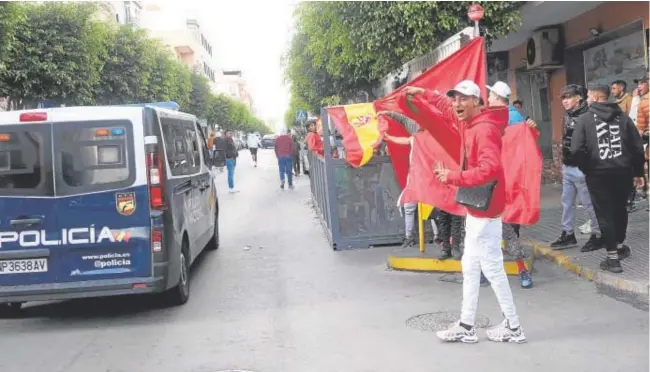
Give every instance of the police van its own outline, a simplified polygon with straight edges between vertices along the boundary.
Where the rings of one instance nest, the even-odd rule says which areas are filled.
[[[136,106],[72,107],[6,112],[0,113],[0,311],[15,312],[27,301],[56,300],[131,294],[162,293],[172,306],[184,304],[190,296],[189,272],[192,263],[204,249],[215,250],[219,247],[219,206],[214,180],[210,171],[207,144],[196,117],[154,105]]]

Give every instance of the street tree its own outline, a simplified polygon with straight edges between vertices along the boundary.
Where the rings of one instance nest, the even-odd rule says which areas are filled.
[[[309,105],[309,111],[316,110],[318,105],[328,105],[346,103],[361,96],[374,100],[373,88],[389,73],[396,72],[409,60],[432,50],[449,37],[470,24],[466,12],[472,2],[373,2],[305,2],[300,4],[295,11],[296,32],[284,61],[286,77],[290,84],[292,96]],[[479,2],[485,9],[485,16],[481,23],[482,32],[488,43],[496,37],[506,34],[520,26],[519,8],[522,2]]]
[[[95,92],[100,81],[100,75],[103,65],[103,27],[92,19],[97,6],[92,3],[77,3],[49,2],[44,4],[24,3],[20,5],[25,8],[25,21],[15,25],[12,45],[3,57],[5,67],[0,72],[0,96],[9,97],[10,107],[22,108],[40,101],[50,100],[60,104],[73,105],[92,104],[95,100]]]
[[[208,109],[212,95],[208,79],[196,70],[191,73],[191,83],[190,100],[187,112],[192,114],[202,119],[207,119],[208,115]]]
[[[139,99],[144,96],[144,92],[151,82],[151,72],[157,69],[155,62],[155,51],[150,50],[145,31],[125,25],[112,27],[107,25],[107,36],[105,40],[107,45],[106,57],[97,91],[97,103],[107,105],[131,103],[137,103]]]

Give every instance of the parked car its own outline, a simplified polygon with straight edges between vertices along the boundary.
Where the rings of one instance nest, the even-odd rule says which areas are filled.
[[[272,135],[264,135],[262,139],[262,148],[266,149],[269,148],[274,148],[275,144],[276,136]]]

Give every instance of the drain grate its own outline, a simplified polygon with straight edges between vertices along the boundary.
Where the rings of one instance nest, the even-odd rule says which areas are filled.
[[[446,329],[452,324],[460,319],[460,311],[442,311],[440,312],[429,313],[417,315],[407,319],[406,324],[408,327],[424,331],[434,332]],[[489,318],[483,315],[477,314],[475,324],[475,328],[486,328],[490,326],[490,322]]]

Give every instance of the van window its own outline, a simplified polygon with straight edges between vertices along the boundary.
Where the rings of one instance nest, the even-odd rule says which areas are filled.
[[[105,121],[62,123],[54,123],[54,142],[57,176],[57,195],[66,195],[105,190],[131,186],[135,180],[135,163],[131,121]]]
[[[200,169],[200,150],[194,121],[179,118],[163,117],[161,115],[160,120],[165,146],[167,159],[172,176],[176,176],[191,175],[197,173]]]
[[[204,133],[201,129],[198,123],[196,125],[197,131],[199,135],[199,144],[200,150],[203,154],[203,160],[205,165],[209,168],[210,168],[209,159],[210,159],[209,152],[206,139]]]
[[[48,125],[38,124],[30,125],[23,124],[0,127],[0,196],[12,195],[37,196],[53,196],[54,192],[53,188],[52,169],[50,161],[51,157],[51,148],[50,144],[51,130]]]

